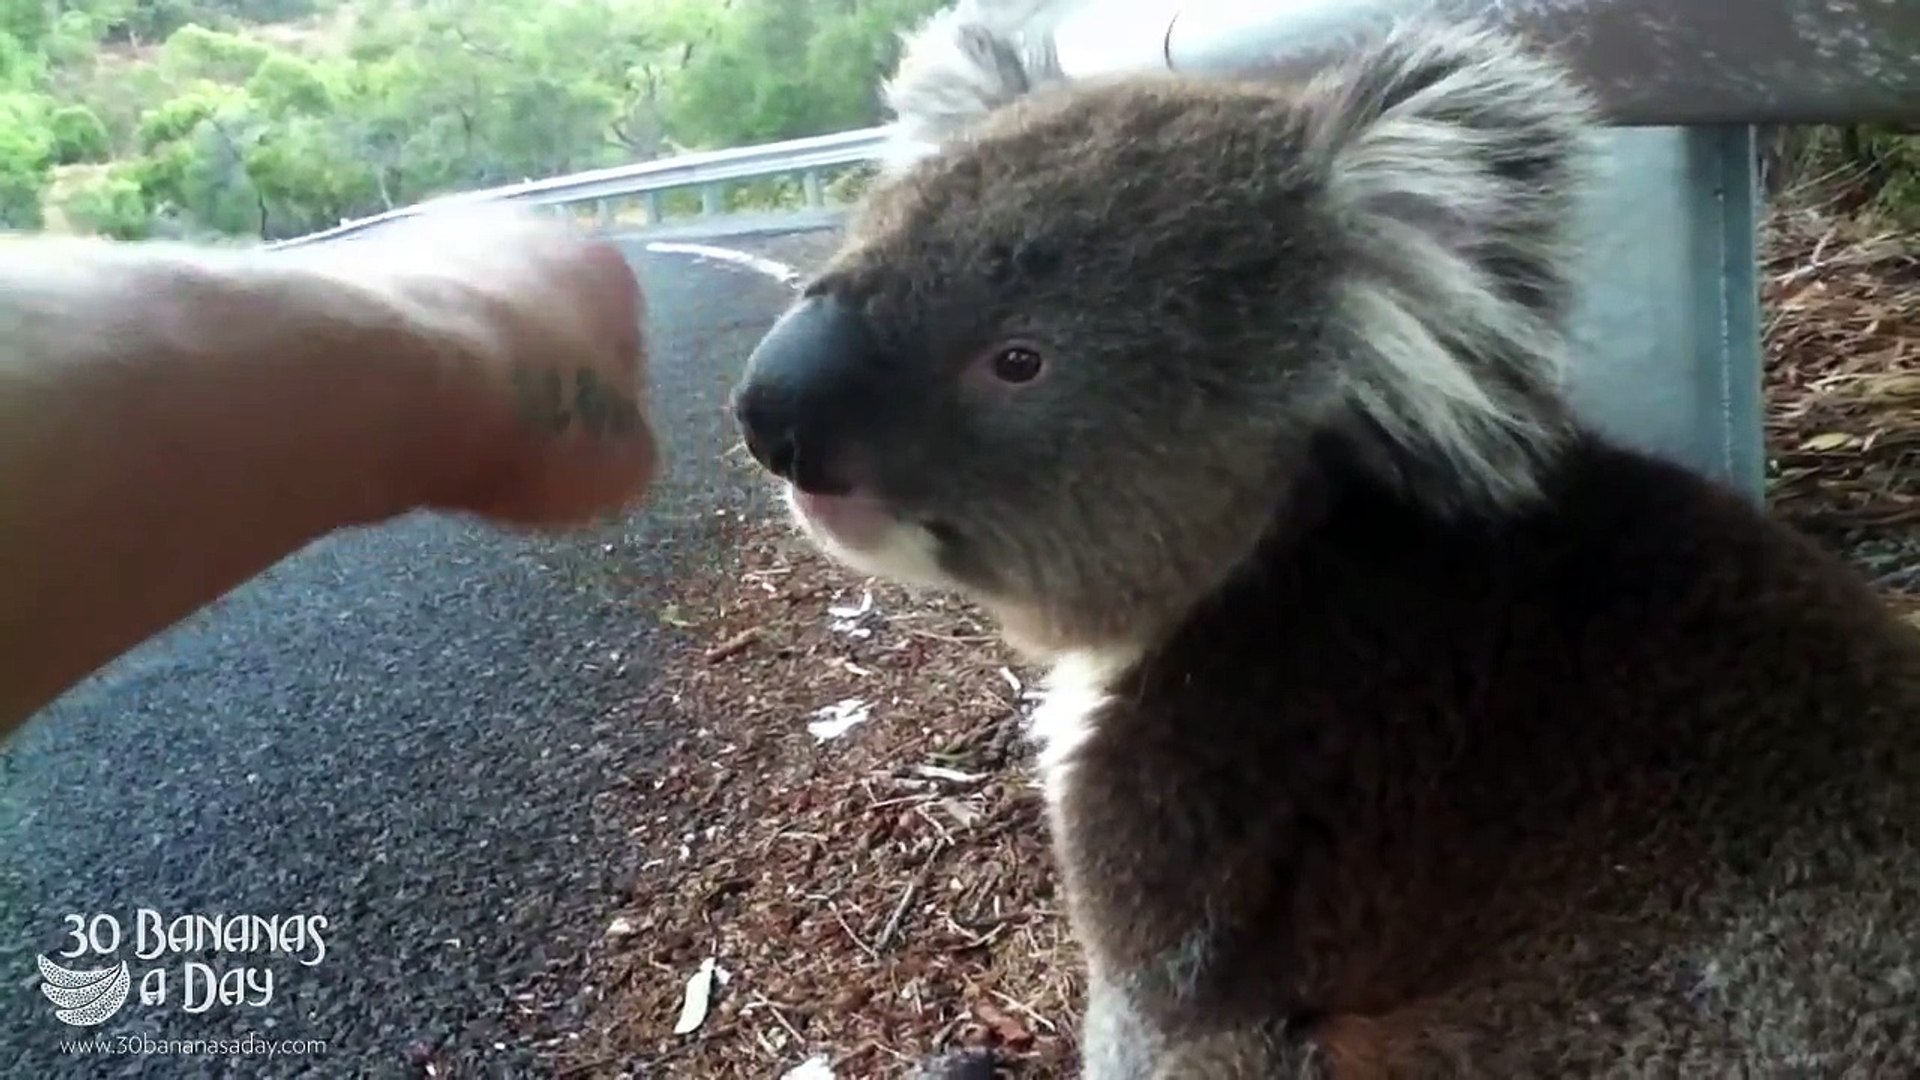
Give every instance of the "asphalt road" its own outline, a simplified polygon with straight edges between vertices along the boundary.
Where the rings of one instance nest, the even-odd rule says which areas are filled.
[[[535,972],[565,967],[605,925],[639,860],[603,801],[639,797],[621,779],[660,735],[623,719],[667,655],[658,634],[656,584],[724,556],[711,533],[716,514],[765,497],[723,479],[719,456],[736,440],[721,403],[748,350],[791,293],[762,271],[681,253],[649,253],[641,241],[626,244],[649,295],[656,410],[672,469],[652,505],[621,526],[558,541],[511,536],[458,520],[422,516],[324,539],[75,688],[37,717],[0,757],[0,1068],[7,1076],[410,1076],[430,1054],[458,1076],[533,1076],[534,1063],[506,1032],[516,986]],[[166,951],[141,910],[175,916],[325,917],[323,958],[257,951]],[[84,970],[128,960],[133,992],[116,1015],[94,1029],[64,1024],[40,989],[39,953]],[[287,1056],[127,1052],[135,1040],[236,1039],[322,1039],[326,1049]],[[114,957],[58,958],[70,945],[68,914],[114,916],[122,934]],[[777,256],[797,239],[732,235],[718,244]],[[143,976],[167,971],[165,1004],[142,1003]],[[213,969],[243,1000],[209,1003]],[[121,1052],[76,1054],[62,1047],[81,1038]],[[263,968],[274,982],[263,1004]]]

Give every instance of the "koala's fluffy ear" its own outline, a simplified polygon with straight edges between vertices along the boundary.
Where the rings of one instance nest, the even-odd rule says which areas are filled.
[[[1494,287],[1551,317],[1564,297],[1576,209],[1593,163],[1593,105],[1588,96],[1557,64],[1517,39],[1486,29],[1405,24],[1317,75],[1305,89],[1310,139],[1327,166],[1333,196],[1358,219],[1355,226],[1394,233],[1397,242],[1417,230],[1424,240],[1467,262]]]
[[[1451,491],[1451,501],[1510,502],[1534,491],[1536,466],[1563,430],[1558,392],[1579,242],[1579,210],[1595,159],[1593,103],[1553,59],[1513,38],[1481,28],[1409,24],[1397,27],[1335,58],[1304,85],[1300,96],[1308,153],[1324,174],[1327,198],[1356,258],[1340,295],[1341,314],[1362,355],[1343,366],[1346,397],[1387,441],[1397,479],[1428,494]]]
[[[960,0],[901,35],[902,53],[893,75],[882,84],[882,98],[895,123],[896,133],[881,164],[894,171],[919,158],[979,118],[1044,84],[1062,80],[1048,34],[1054,20],[1072,0]]]

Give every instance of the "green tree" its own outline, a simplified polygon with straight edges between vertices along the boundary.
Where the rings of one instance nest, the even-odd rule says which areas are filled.
[[[52,141],[47,125],[48,105],[46,99],[34,95],[13,93],[0,96],[0,226],[16,229],[38,228],[44,221],[42,201],[50,180],[53,162]]]
[[[48,122],[53,158],[56,164],[64,165],[105,161],[110,155],[111,147],[108,132],[102,122],[87,106],[75,104],[63,106],[52,112]]]
[[[0,32],[11,37],[27,50],[34,50],[53,27],[53,6],[44,0],[0,0]]]
[[[103,29],[103,40],[115,43],[141,44],[163,41],[179,29],[193,22],[198,11],[192,0],[133,0],[119,7],[117,14]]]
[[[63,76],[70,86],[73,75],[87,73],[93,68],[98,57],[103,22],[99,16],[85,9],[69,9],[61,12],[39,47],[43,61],[50,70]]]
[[[156,212],[180,218],[190,230],[208,230],[230,234],[260,233],[266,212],[245,173],[244,159],[254,123],[244,90],[203,80],[143,118],[137,134],[141,153],[129,173]]]
[[[208,29],[197,24],[189,24],[180,28],[167,38],[161,50],[160,64],[169,73],[180,78],[202,78],[224,83],[240,83],[251,77],[273,52],[270,46],[241,35]]]
[[[283,53],[275,53],[268,56],[246,82],[246,92],[268,115],[276,117],[323,116],[331,112],[334,105],[332,93],[318,66],[297,57]]]
[[[43,70],[43,57],[33,48],[11,33],[0,29],[0,91],[14,91],[30,89],[39,79]]]
[[[351,144],[351,130],[315,117],[297,117],[257,128],[242,158],[246,176],[264,211],[263,237],[276,238],[298,235],[335,225],[342,219],[371,211],[378,195],[374,173]]]
[[[138,180],[124,169],[110,170],[78,182],[61,203],[61,210],[68,220],[88,233],[124,240],[144,239],[152,234],[153,214]]]
[[[899,29],[943,6],[944,0],[877,0],[829,5],[812,0],[737,0],[720,14],[708,39],[695,45],[689,64],[675,86],[669,124],[697,144],[719,146],[805,136],[876,123],[881,117],[876,84],[897,58]]]

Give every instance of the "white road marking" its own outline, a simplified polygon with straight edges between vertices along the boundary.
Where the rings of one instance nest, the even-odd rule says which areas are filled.
[[[799,285],[801,274],[794,268],[780,262],[737,250],[699,244],[660,241],[647,243],[646,251],[665,254],[682,254],[734,263],[774,278],[791,287]]]

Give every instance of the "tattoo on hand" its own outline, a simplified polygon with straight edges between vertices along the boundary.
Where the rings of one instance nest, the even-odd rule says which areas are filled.
[[[534,371],[515,369],[512,377],[522,417],[529,426],[542,433],[557,436],[565,433],[575,420],[587,434],[596,437],[631,435],[640,425],[640,411],[636,401],[605,381],[592,369],[582,368],[576,373],[573,392],[569,398],[562,373],[553,369]]]
[[[632,433],[638,426],[638,406],[633,400],[625,396],[615,387],[606,383],[591,369],[582,369],[578,372],[574,405],[574,410],[589,433],[598,436],[625,436]]]

